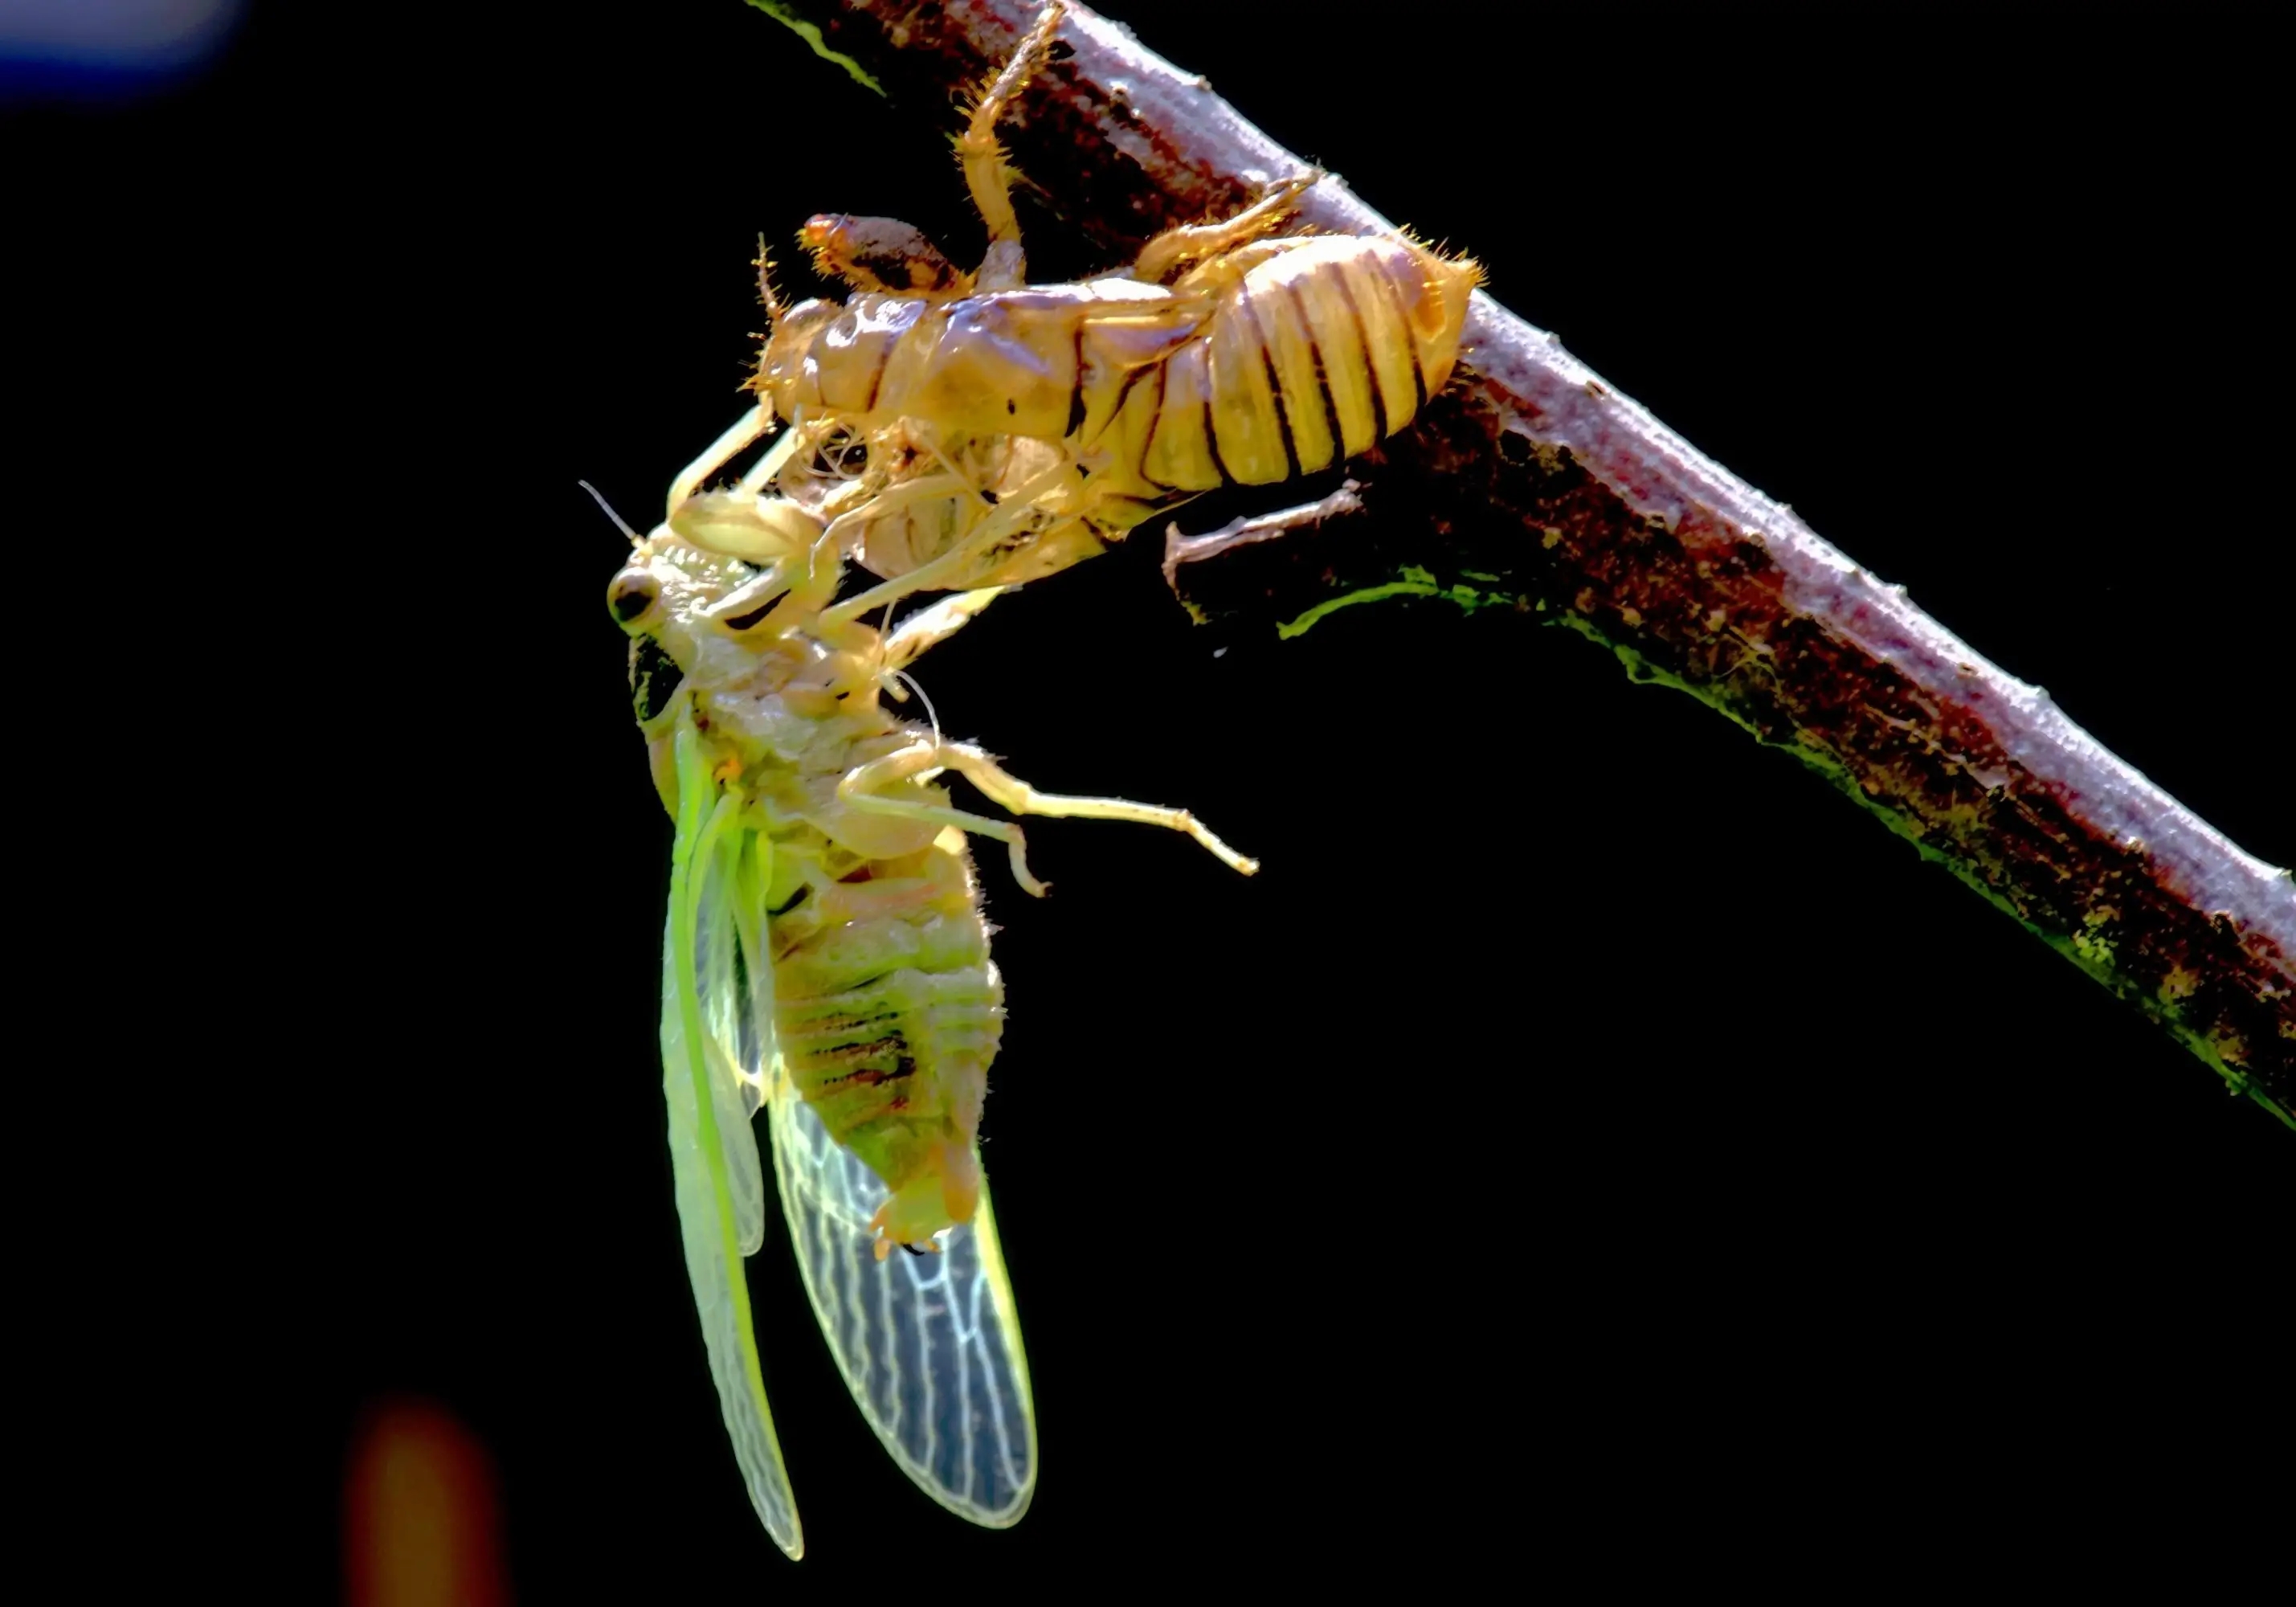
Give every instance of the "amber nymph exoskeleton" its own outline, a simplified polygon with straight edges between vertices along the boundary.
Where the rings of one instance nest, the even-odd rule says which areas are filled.
[[[910,591],[1007,585],[1036,578],[1085,558],[1146,518],[1224,485],[1270,486],[1329,468],[1406,428],[1452,375],[1479,266],[1403,235],[1278,235],[1316,175],[1283,181],[1234,218],[1165,231],[1125,270],[1075,283],[1029,285],[1009,193],[1013,176],[993,132],[997,118],[1043,67],[1061,12],[1052,5],[982,95],[958,143],[968,185],[989,235],[980,266],[966,274],[911,226],[892,220],[824,215],[808,223],[800,241],[822,272],[853,287],[846,301],[780,306],[760,260],[760,290],[771,323],[751,383],[761,405],[678,482],[683,496],[778,418],[790,425],[767,472],[753,471],[735,496],[758,496],[767,486],[831,523],[839,546],[887,580],[859,604],[873,607]]]

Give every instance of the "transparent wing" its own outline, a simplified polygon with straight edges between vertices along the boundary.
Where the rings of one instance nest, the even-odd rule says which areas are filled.
[[[979,1524],[1004,1528],[1020,1520],[1031,1498],[1037,1469],[1036,1428],[1024,1354],[986,1182],[973,1222],[942,1235],[943,1254],[917,1256],[897,1252],[880,1262],[868,1224],[888,1191],[870,1169],[833,1141],[813,1111],[796,1096],[777,1095],[771,1103],[770,1129],[776,1176],[792,1242],[816,1316],[856,1401],[888,1450],[914,1481],[942,1505]]]
[[[766,1062],[770,1041],[758,1037],[770,1013],[761,1017],[745,996],[758,990],[740,960],[741,894],[754,884],[756,845],[748,832],[724,830],[728,809],[721,807],[704,825],[701,810],[710,791],[690,726],[676,734],[680,802],[665,955],[660,1038],[675,1185],[687,1266],[726,1425],[753,1506],[772,1537],[792,1558],[802,1554],[802,1529],[767,1400],[751,1324],[742,1259],[763,1237],[762,1168],[749,1117],[755,1085],[743,1072]]]
[[[760,856],[771,856],[770,845],[750,831],[736,829],[721,833],[697,895],[693,974],[704,1033],[704,1047],[741,1253],[754,1255],[763,1243],[767,1205],[762,1158],[750,1119],[762,1102],[771,1055],[772,982],[770,963],[751,969],[747,955],[760,952],[762,898]]]

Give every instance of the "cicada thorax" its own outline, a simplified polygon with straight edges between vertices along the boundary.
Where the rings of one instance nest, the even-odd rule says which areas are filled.
[[[923,292],[857,292],[842,307],[810,300],[782,316],[767,341],[752,384],[783,420],[835,422],[871,431],[906,418],[951,439],[1015,436],[1061,443],[1092,418],[1095,397],[1111,402],[1128,375],[1168,353],[1198,330],[1210,305],[1206,299],[1121,277],[954,296]]]

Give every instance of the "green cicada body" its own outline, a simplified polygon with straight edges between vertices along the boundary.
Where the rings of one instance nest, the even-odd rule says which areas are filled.
[[[676,823],[660,1039],[685,1254],[727,1428],[754,1506],[778,1545],[799,1556],[802,1533],[751,1330],[743,1262],[766,1239],[766,1178],[750,1118],[764,1108],[778,1194],[816,1316],[863,1414],[905,1472],[934,1499],[973,1522],[1004,1527],[1022,1515],[1036,1481],[1037,1444],[1027,1366],[977,1145],[988,1076],[1003,1029],[1003,985],[991,962],[967,837],[1004,841],[1017,881],[1035,893],[1017,825],[955,808],[936,777],[954,771],[1010,812],[1140,820],[1188,832],[1240,868],[1250,868],[1185,813],[1125,801],[1038,794],[976,749],[896,717],[881,699],[907,662],[985,606],[985,593],[948,597],[883,634],[832,608],[842,567],[824,525],[786,502],[734,490],[693,497],[644,539],[609,587],[609,609],[632,639],[632,685],[658,788]]]
[[[778,624],[726,617],[718,605],[768,576],[765,603],[790,603],[808,556],[800,545],[778,568],[716,554],[663,527],[643,543],[614,583],[611,606],[634,638],[634,688],[676,831],[660,1037],[685,1250],[728,1430],[754,1505],[778,1545],[800,1555],[801,1531],[751,1332],[742,1263],[766,1238],[766,1176],[750,1118],[765,1106],[778,1192],[816,1316],[854,1395],[889,1452],[934,1497],[976,1522],[1007,1525],[1026,1510],[1037,1453],[1025,1357],[973,1145],[1003,1010],[964,836],[934,819],[876,814],[838,798],[838,784],[865,759],[931,744],[931,735],[897,722],[877,699],[882,644],[861,629],[831,649],[804,632],[803,596]],[[940,790],[913,783],[898,801],[946,809]],[[935,1252],[882,1259],[894,1241]]]

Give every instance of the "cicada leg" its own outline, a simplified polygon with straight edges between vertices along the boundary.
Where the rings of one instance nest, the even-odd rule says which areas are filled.
[[[771,406],[762,401],[740,419],[679,473],[670,489],[666,517],[676,513],[704,480],[763,435],[775,422]]]
[[[1209,559],[1230,548],[1278,537],[1295,529],[1308,529],[1364,511],[1360,484],[1350,478],[1338,489],[1314,503],[1298,504],[1266,514],[1235,519],[1218,529],[1198,536],[1185,535],[1176,521],[1167,525],[1163,573],[1168,585],[1177,592],[1177,565]]]
[[[816,271],[823,276],[838,278],[857,291],[933,295],[960,291],[966,278],[929,237],[913,225],[886,217],[823,214],[809,219],[800,233],[800,243],[812,257]]]
[[[857,767],[843,777],[838,788],[839,799],[855,809],[948,826],[1006,843],[1015,881],[1032,895],[1042,896],[1048,890],[1028,868],[1023,834],[1017,826],[921,799],[888,797],[883,791],[944,769],[964,775],[993,801],[1014,815],[1127,821],[1156,825],[1187,834],[1224,863],[1247,876],[1257,873],[1259,863],[1237,853],[1187,811],[1123,799],[1045,793],[1005,771],[987,753],[970,744],[922,741]]]
[[[1314,236],[1285,236],[1244,242],[1201,262],[1181,275],[1171,286],[1176,294],[1215,295],[1242,279],[1254,267],[1313,243]]]
[[[1127,275],[1133,279],[1159,284],[1186,262],[1198,261],[1232,250],[1280,226],[1296,209],[1298,198],[1324,176],[1320,170],[1312,170],[1277,184],[1251,206],[1221,223],[1177,226],[1164,231],[1148,242]]]
[[[843,509],[830,521],[827,533],[830,550],[843,553],[856,544],[860,530],[871,521],[906,507],[972,495],[968,482],[955,475],[931,475],[898,484],[877,492],[852,507]],[[865,610],[852,612],[849,617],[857,618]]]
[[[951,636],[1005,590],[1001,586],[972,590],[947,597],[904,620],[883,642],[883,668],[889,672],[902,669],[929,648]]]
[[[1073,462],[1060,461],[1005,495],[990,513],[947,552],[906,573],[885,581],[828,610],[822,618],[830,626],[848,623],[911,594],[961,584],[972,578],[981,558],[1021,529],[1046,500],[1060,493],[1078,473]],[[857,528],[879,513],[878,498],[842,514],[832,528],[840,542],[849,540],[848,531],[839,529],[850,520]],[[934,484],[939,476],[883,493],[890,497]]]
[[[1237,853],[1185,809],[1150,805],[1121,799],[1086,797],[1046,793],[1004,771],[990,756],[971,744],[942,743],[936,749],[932,766],[962,774],[993,801],[1013,815],[1126,821],[1155,825],[1185,833],[1223,862],[1245,875],[1257,873],[1258,862]]]
[[[793,456],[802,439],[801,433],[794,429],[785,431],[740,480],[739,488],[754,495],[775,480]]]
[[[980,290],[1015,289],[1027,283],[1019,225],[1011,198],[1013,169],[995,135],[995,126],[1004,111],[1046,62],[1054,35],[1065,10],[1058,0],[1050,0],[1012,58],[986,88],[957,143],[970,195],[987,228],[989,244],[974,283]]]
[[[1015,825],[920,799],[885,796],[883,791],[946,767],[944,746],[931,741],[921,742],[855,767],[841,779],[837,789],[840,801],[859,811],[925,822],[1003,841],[1007,847],[1010,865],[1016,881],[1032,896],[1044,897],[1048,888],[1031,873],[1026,860],[1024,833]]]

